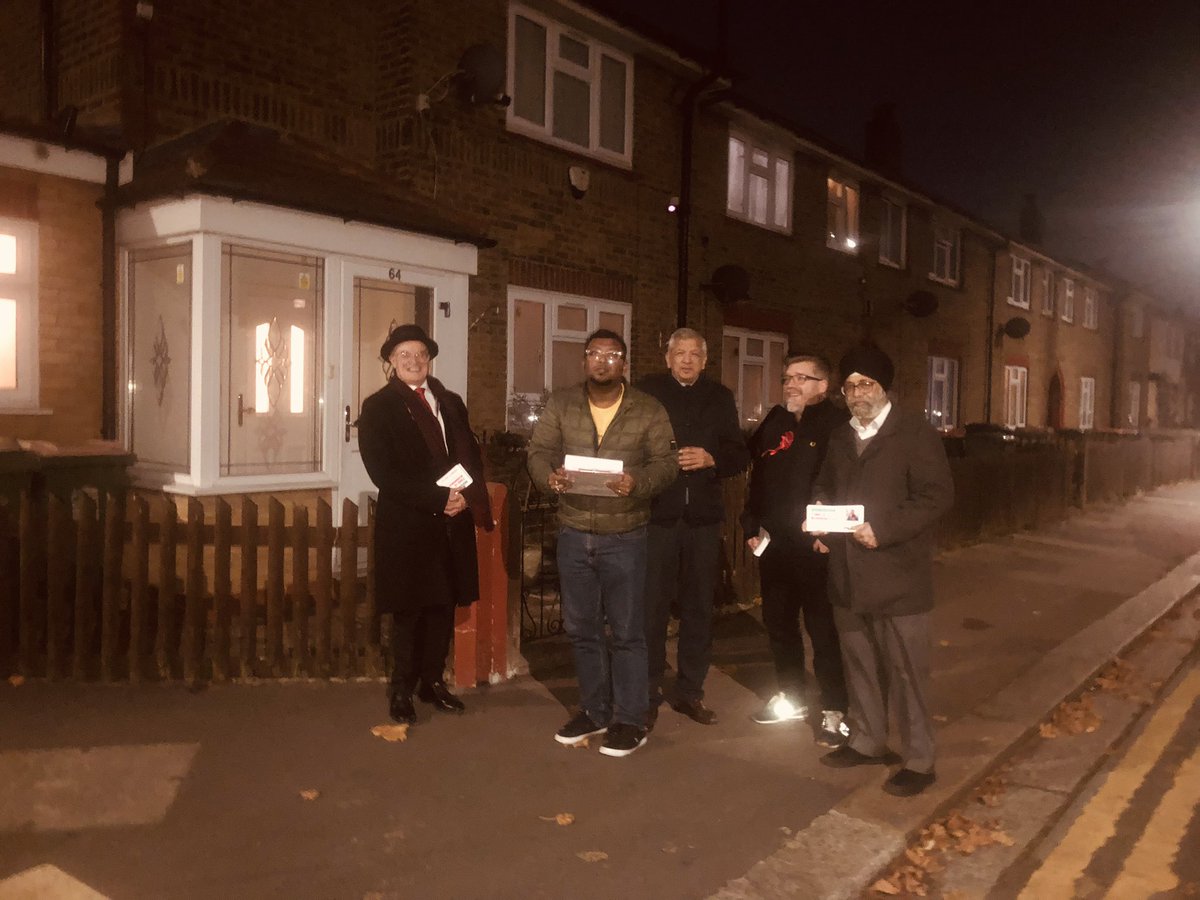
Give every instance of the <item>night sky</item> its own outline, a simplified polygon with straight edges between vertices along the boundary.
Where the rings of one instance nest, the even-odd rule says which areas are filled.
[[[904,181],[971,212],[1006,233],[1015,234],[1024,193],[1035,193],[1046,219],[1046,248],[1066,258],[1104,267],[1200,314],[1200,0],[1151,0],[1132,2],[940,2],[809,3],[798,0],[730,0],[728,50],[738,89],[859,159],[864,126],[877,102],[894,101],[904,140]],[[701,49],[719,47],[717,0],[601,0],[595,5],[622,10]]]

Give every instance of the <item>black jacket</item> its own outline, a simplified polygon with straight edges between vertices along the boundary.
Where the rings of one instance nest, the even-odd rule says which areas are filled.
[[[638,383],[639,388],[657,399],[667,410],[678,448],[692,446],[706,449],[714,457],[715,467],[689,472],[680,471],[677,479],[652,501],[651,521],[662,524],[671,524],[682,518],[691,525],[710,524],[724,521],[725,513],[721,480],[744,471],[749,461],[748,451],[740,429],[736,405],[731,391],[720,383],[709,379],[702,373],[693,385],[684,387],[668,371],[648,376]]]
[[[831,432],[849,420],[849,411],[826,400],[805,408],[799,421],[782,404],[773,407],[750,439],[750,450],[753,460],[746,507],[740,520],[747,539],[756,535],[764,527],[774,541],[786,541],[811,550],[812,539],[801,530],[817,475],[825,456]]]

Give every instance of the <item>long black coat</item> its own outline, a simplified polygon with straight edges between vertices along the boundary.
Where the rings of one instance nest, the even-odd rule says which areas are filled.
[[[390,613],[417,606],[451,602],[462,607],[479,599],[475,528],[470,508],[449,519],[443,513],[450,490],[435,483],[448,470],[430,452],[398,388],[392,383],[365,399],[358,423],[360,451],[368,473],[379,490],[374,532],[376,593],[379,613]],[[432,379],[429,383],[444,421],[450,459],[468,457],[465,465],[475,482],[469,490],[486,490],[480,448],[469,428],[466,408],[461,398]],[[469,445],[464,454],[454,444],[456,434],[465,436]],[[490,520],[479,524],[490,530],[492,524]]]

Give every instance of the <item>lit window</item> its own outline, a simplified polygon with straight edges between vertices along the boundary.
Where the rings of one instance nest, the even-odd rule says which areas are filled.
[[[733,392],[743,429],[755,428],[771,407],[782,401],[782,385],[783,363],[786,353],[787,339],[785,335],[773,332],[765,332],[729,327],[724,329],[722,349],[722,382]]]
[[[776,148],[770,148],[739,133],[731,133],[729,141],[727,193],[727,213],[732,217],[778,231],[789,232],[791,225],[791,171],[790,154]]]
[[[1023,366],[1005,366],[1005,426],[1012,428],[1025,427],[1026,421],[1028,369]]]
[[[1092,429],[1094,425],[1095,379],[1091,377],[1080,377],[1080,402],[1079,425],[1080,429],[1085,430]]]
[[[1012,261],[1012,266],[1010,292],[1008,299],[1009,304],[1025,309],[1030,307],[1031,267],[1029,260],[1013,256]]]
[[[945,430],[954,428],[957,424],[958,380],[958,361],[952,358],[928,356],[927,379],[926,418],[936,427]]]
[[[848,253],[857,253],[859,242],[859,191],[856,185],[831,177],[827,181],[827,246]]]
[[[631,57],[525,7],[512,5],[509,16],[509,39],[508,92],[512,99],[507,111],[508,128],[627,166],[631,163],[633,90],[633,62]]]
[[[1054,287],[1054,281],[1050,273],[1047,271],[1042,274],[1042,306],[1041,311],[1044,316],[1053,318],[1055,310]]]
[[[1075,285],[1072,279],[1063,279],[1062,283],[1061,308],[1061,319],[1065,322],[1070,323],[1074,321],[1075,314],[1074,309]]]
[[[1098,301],[1097,294],[1094,288],[1088,287],[1084,289],[1084,296],[1083,327],[1095,330],[1098,328]]]
[[[881,202],[880,223],[880,239],[879,262],[899,268],[905,267],[906,257],[906,216],[907,210],[905,205],[884,197]]]
[[[38,406],[37,283],[37,226],[32,221],[0,218],[0,410],[34,409]]]
[[[561,294],[514,286],[509,289],[510,306],[509,327],[509,428],[515,430],[528,430],[536,419],[543,396],[548,391],[577,384],[583,380],[583,351],[586,338],[593,331],[604,328],[621,335],[629,344],[632,309],[628,303]],[[626,379],[633,377],[627,364]]]
[[[960,271],[960,253],[961,233],[959,229],[935,224],[933,246],[933,265],[929,276],[931,280],[954,286],[959,283]]]

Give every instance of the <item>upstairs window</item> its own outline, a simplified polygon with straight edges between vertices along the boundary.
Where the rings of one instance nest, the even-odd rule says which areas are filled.
[[[1062,292],[1060,306],[1061,319],[1065,322],[1072,323],[1075,317],[1074,303],[1075,297],[1075,285],[1073,280],[1068,278],[1062,280]]]
[[[37,283],[37,225],[32,221],[0,217],[0,411],[9,412],[34,409],[38,406]]]
[[[529,9],[515,5],[510,8],[509,29],[508,92],[512,98],[507,114],[508,128],[627,167],[631,166],[633,87],[633,58]]]
[[[879,259],[880,263],[898,268],[904,268],[906,261],[906,205],[884,197],[881,202],[880,223],[880,240]]]
[[[792,170],[789,153],[777,148],[770,148],[737,132],[731,132],[729,139],[727,201],[727,212],[731,217],[790,234],[791,224],[791,204]]]
[[[930,280],[957,287],[960,279],[960,257],[961,233],[959,229],[948,226],[935,225],[933,244],[933,265],[929,276]]]
[[[859,241],[859,190],[856,185],[830,176],[827,180],[827,246],[848,253],[857,253]]]
[[[1097,294],[1094,288],[1088,287],[1084,289],[1084,302],[1083,319],[1082,323],[1084,327],[1093,330],[1098,329],[1098,301]]]
[[[1050,272],[1044,272],[1042,278],[1042,315],[1052,318],[1055,313],[1055,303],[1053,287],[1054,283]]]
[[[1030,308],[1031,266],[1029,260],[1013,256],[1012,261],[1012,266],[1010,292],[1008,299],[1009,304],[1025,309]]]

